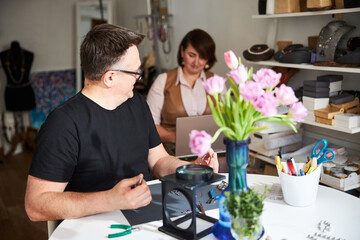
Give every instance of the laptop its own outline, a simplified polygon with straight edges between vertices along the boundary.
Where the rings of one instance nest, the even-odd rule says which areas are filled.
[[[209,134],[210,134],[212,137],[219,128],[214,121],[212,115],[200,115],[202,116],[180,117],[176,119],[176,135],[175,152],[175,156],[181,159],[190,160],[195,159],[198,157],[192,153],[189,146],[189,139],[190,141],[189,135],[192,130],[200,130],[198,131],[205,130]],[[222,132],[215,142],[211,146],[215,152],[222,155],[226,152],[226,148],[223,142],[224,136]]]

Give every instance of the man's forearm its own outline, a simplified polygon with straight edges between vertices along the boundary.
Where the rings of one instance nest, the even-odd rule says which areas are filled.
[[[63,219],[79,218],[85,216],[120,209],[136,209],[148,205],[151,200],[151,192],[144,179],[140,185],[138,179],[143,179],[143,175],[140,174],[131,178],[124,179],[119,182],[112,188],[108,190],[88,193],[74,192],[64,192],[67,183],[57,182],[53,182],[34,177],[29,174],[25,198],[25,208],[29,218],[33,221],[41,221]]]
[[[62,219],[66,219],[79,218],[85,216],[108,211],[114,210],[109,203],[106,192],[101,192],[88,193],[68,192],[45,192],[40,195],[35,199],[27,199],[26,210],[30,219],[33,221],[42,221]]]
[[[180,160],[173,156],[169,156],[171,155],[164,157],[159,159],[156,163],[153,170],[153,174],[157,177],[162,177],[171,174],[175,173],[176,169],[181,166],[186,165],[193,164],[193,162],[185,161]]]

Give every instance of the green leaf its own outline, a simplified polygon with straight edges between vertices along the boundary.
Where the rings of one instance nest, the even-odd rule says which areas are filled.
[[[217,110],[214,105],[212,100],[210,96],[207,97],[209,105],[209,106],[211,110],[213,117],[214,120],[216,124],[220,127],[222,126],[222,122],[219,115],[220,114],[222,113],[218,113]]]
[[[235,192],[225,192],[225,205],[231,215],[235,218],[250,218],[259,217],[262,213],[264,205],[263,201],[266,197],[266,193],[269,191],[266,186],[263,194],[258,193],[251,189],[249,191]]]
[[[248,72],[248,79],[252,79],[253,72],[253,68],[251,67]]]
[[[238,98],[240,94],[239,88],[238,87],[236,83],[228,76],[228,78],[231,84],[231,86],[233,90],[235,97],[236,98]]]
[[[239,110],[239,106],[238,102],[233,102],[232,105],[233,114],[234,118],[234,129],[237,141],[238,140],[240,140],[241,136],[242,128],[240,122]]]
[[[234,132],[232,131],[233,130],[227,127],[222,127],[218,129],[215,133],[211,141],[211,143],[214,143],[222,131],[223,133],[224,131],[224,136],[226,131],[226,135],[233,136],[231,137],[226,136],[230,139],[233,139],[235,136]]]

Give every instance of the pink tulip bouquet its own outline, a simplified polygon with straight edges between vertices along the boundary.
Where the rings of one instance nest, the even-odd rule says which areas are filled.
[[[297,133],[294,123],[303,121],[307,114],[307,110],[303,105],[296,97],[292,88],[283,84],[279,87],[275,87],[279,82],[281,77],[281,73],[277,73],[271,69],[262,68],[253,74],[253,68],[248,69],[241,63],[241,59],[236,57],[233,51],[229,51],[224,54],[225,61],[230,70],[226,77],[230,82],[230,88],[224,93],[226,79],[220,76],[216,75],[206,80],[203,84],[205,89],[213,98],[208,95],[208,100],[214,120],[219,127],[213,137],[204,131],[193,130],[190,134],[190,148],[193,153],[201,156],[207,153],[212,144],[217,138],[222,131],[228,139],[241,141],[249,139],[251,133],[266,129],[268,127],[256,127],[255,123],[260,121],[284,124],[290,127]],[[288,114],[278,114],[277,106],[289,106]]]

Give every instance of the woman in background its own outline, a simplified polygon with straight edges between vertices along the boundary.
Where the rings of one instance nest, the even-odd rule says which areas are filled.
[[[214,74],[208,70],[216,63],[215,48],[215,43],[210,35],[206,32],[200,29],[194,29],[185,35],[179,46],[177,57],[179,67],[173,69],[159,75],[154,82],[147,96],[147,101],[152,113],[155,123],[158,132],[164,145],[172,152],[174,147],[175,139],[176,118],[181,117],[211,114],[211,111],[207,102],[207,94],[203,86],[202,82],[208,78],[213,76]]]

